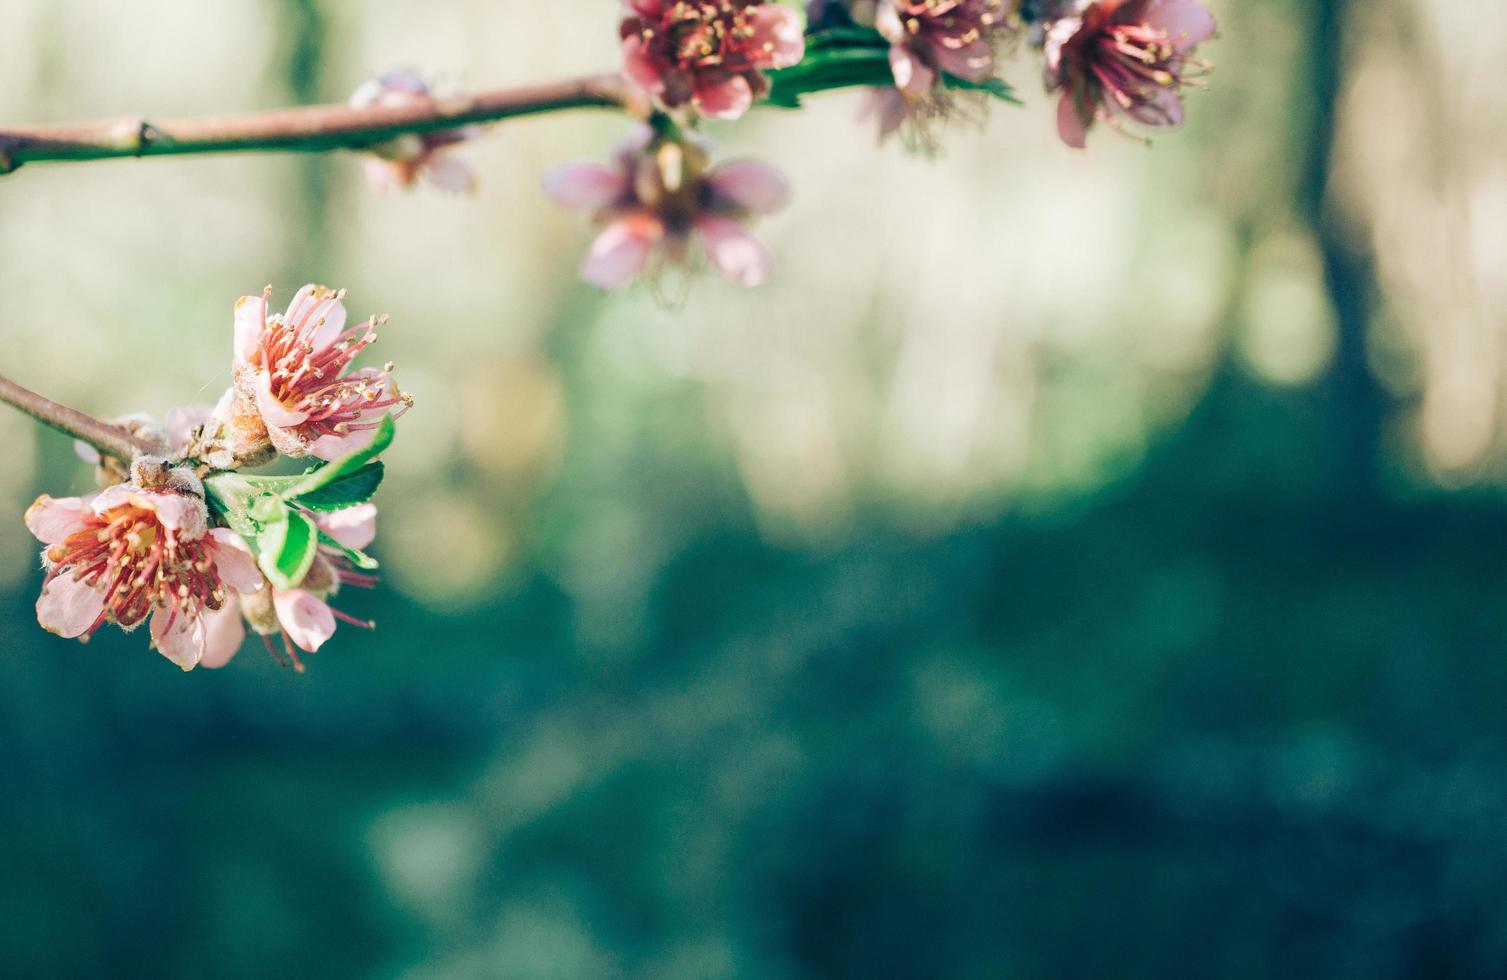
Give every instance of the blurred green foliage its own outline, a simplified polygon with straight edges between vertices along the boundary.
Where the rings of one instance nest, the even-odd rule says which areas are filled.
[[[303,678],[259,664],[186,679],[155,668],[136,639],[107,635],[81,651],[37,639],[22,592],[6,599],[0,833],[6,842],[7,975],[175,975],[662,976],[1491,975],[1507,941],[1495,901],[1507,860],[1502,742],[1507,515],[1494,497],[1342,495],[1320,473],[1336,427],[1320,395],[1279,395],[1231,380],[1134,476],[1089,498],[924,540],[869,524],[843,549],[818,554],[769,546],[736,505],[696,527],[651,585],[635,638],[605,661],[580,656],[571,601],[539,576],[484,611],[438,619],[385,592],[349,606],[384,621],[371,641],[319,656]]]

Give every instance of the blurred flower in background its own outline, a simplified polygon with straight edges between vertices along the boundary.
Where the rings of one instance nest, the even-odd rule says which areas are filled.
[[[596,220],[606,226],[591,245],[581,271],[584,280],[605,288],[622,287],[642,275],[656,249],[672,261],[687,264],[693,235],[713,267],[733,282],[750,287],[764,284],[773,269],[773,259],[764,246],[743,228],[743,222],[756,215],[778,212],[788,202],[788,185],[778,171],[755,160],[737,160],[710,166],[708,146],[691,136],[658,134],[642,125],[615,149],[611,167],[584,163],[562,165],[545,174],[544,191],[560,205],[593,209]]]
[[[476,177],[469,163],[446,151],[457,144],[479,137],[482,127],[466,126],[455,129],[404,135],[372,148],[362,162],[371,188],[378,192],[410,188],[422,177],[439,189],[456,192],[475,191]],[[394,70],[362,83],[347,100],[351,106],[362,109],[369,106],[400,107],[431,102],[435,99],[427,82],[415,72]]]
[[[620,25],[623,73],[670,110],[689,105],[697,114],[718,119],[739,119],[768,88],[762,71],[788,67],[800,62],[804,49],[801,15],[782,3],[757,0],[703,0],[693,3],[658,0],[622,0],[626,15]]]

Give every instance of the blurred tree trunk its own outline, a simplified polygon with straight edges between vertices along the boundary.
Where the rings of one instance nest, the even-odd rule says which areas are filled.
[[[1335,484],[1348,493],[1371,496],[1378,491],[1378,462],[1389,400],[1370,367],[1367,336],[1376,302],[1374,263],[1365,230],[1348,225],[1330,197],[1340,104],[1346,80],[1346,28],[1351,6],[1349,0],[1313,0],[1304,6],[1308,10],[1308,85],[1297,93],[1309,97],[1312,108],[1308,130],[1302,144],[1306,152],[1297,193],[1298,212],[1308,222],[1322,255],[1327,289],[1337,317],[1338,339],[1335,362],[1325,385],[1336,444],[1331,459]]]
[[[298,212],[308,217],[301,224],[299,234],[287,242],[286,273],[290,290],[307,281],[325,281],[331,278],[332,222],[335,167],[347,161],[311,154],[296,160],[297,174]],[[277,35],[287,40],[281,59],[280,72],[288,105],[312,104],[328,100],[322,70],[331,57],[327,47],[332,36],[319,0],[276,0],[275,29]]]

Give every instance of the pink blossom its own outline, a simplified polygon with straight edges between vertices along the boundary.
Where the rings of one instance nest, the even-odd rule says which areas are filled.
[[[933,124],[960,115],[982,117],[982,110],[975,111],[945,84],[945,75],[978,84],[990,79],[996,68],[996,48],[1019,28],[1019,20],[1005,0],[883,0],[853,9],[853,16],[867,23],[871,18],[876,29],[890,42],[889,60],[895,87],[870,89],[860,103],[859,118],[877,118],[881,143],[899,131],[913,147],[929,151],[934,147]]]
[[[794,10],[777,3],[758,0],[622,0],[629,13],[621,23],[623,73],[671,110],[690,104],[699,115],[722,119],[738,119],[768,88],[762,71],[792,66],[802,59],[805,48],[800,16]]]
[[[1078,149],[1085,146],[1087,132],[1097,118],[1115,127],[1123,117],[1151,127],[1172,127],[1182,123],[1183,111],[1180,89],[1192,74],[1208,69],[1206,64],[1191,59],[1195,47],[1213,35],[1217,26],[1210,12],[1195,0],[1100,0],[1084,7],[1078,14],[1053,20],[1045,28],[1046,82],[1049,91],[1062,90],[1058,108],[1058,132],[1065,143]]]
[[[370,187],[379,192],[412,187],[421,176],[435,187],[452,192],[472,192],[475,188],[475,173],[469,164],[447,152],[448,148],[480,135],[480,127],[466,126],[460,128],[417,134],[405,134],[369,148],[369,155],[362,160]],[[352,107],[403,107],[433,103],[436,99],[424,79],[414,72],[398,70],[390,72],[361,84],[348,100]]]
[[[296,457],[310,455],[330,461],[368,445],[384,413],[402,414],[412,403],[411,397],[395,388],[390,376],[391,367],[348,370],[356,357],[376,340],[375,327],[386,319],[375,317],[347,330],[343,294],[312,283],[299,290],[283,315],[269,312],[270,287],[260,296],[243,296],[235,305],[233,382],[238,395],[226,409],[232,416],[256,412],[266,429],[267,437],[280,453]]]
[[[985,81],[995,72],[995,48],[1003,34],[1015,28],[1004,0],[880,0],[874,25],[891,44],[889,61],[897,88],[913,99],[921,99],[940,84],[942,73],[976,83]]]
[[[701,144],[656,134],[644,126],[618,148],[613,165],[569,164],[552,170],[544,179],[545,193],[562,205],[593,210],[602,230],[590,247],[581,271],[584,279],[604,288],[623,287],[643,273],[652,254],[658,252],[677,262],[686,262],[694,237],[709,261],[723,275],[745,287],[762,284],[772,271],[773,260],[766,248],[743,227],[752,216],[779,211],[789,198],[788,186],[777,170],[753,160],[734,160],[712,167]]]
[[[241,618],[261,637],[267,650],[278,663],[289,663],[300,672],[304,669],[298,651],[317,652],[334,634],[339,620],[369,630],[373,624],[353,618],[328,604],[343,585],[371,588],[377,579],[358,572],[339,550],[322,545],[311,567],[298,588],[282,590],[261,579],[259,588],[239,591],[235,622],[239,633],[233,645],[223,644],[202,660],[202,666],[216,668],[226,665],[238,651],[245,633]],[[311,515],[322,532],[347,548],[358,549],[368,546],[375,537],[376,506],[369,503],[337,511]],[[249,559],[250,552],[241,541],[241,547]]]
[[[47,574],[36,609],[41,626],[63,637],[86,639],[108,622],[130,631],[149,616],[153,645],[167,658],[185,670],[220,655],[231,638],[221,618],[232,589],[256,590],[262,578],[237,535],[224,528],[210,528],[202,485],[189,469],[168,469],[157,461],[137,460],[131,483],[115,485],[89,497],[39,497],[26,513],[27,528],[46,546],[42,557]]]

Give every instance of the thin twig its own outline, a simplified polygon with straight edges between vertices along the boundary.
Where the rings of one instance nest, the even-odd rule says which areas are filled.
[[[11,405],[46,425],[87,443],[103,453],[128,461],[139,455],[151,452],[158,448],[120,427],[100,420],[77,410],[53,401],[22,386],[0,374],[0,401]]]
[[[619,108],[646,115],[647,107],[620,75],[608,74],[515,88],[490,90],[400,107],[375,106],[356,108],[341,104],[305,106],[241,115],[172,120],[130,117],[91,123],[0,127],[0,174],[29,162],[82,160],[238,151],[320,152],[368,147],[407,133],[420,133],[572,108]]]

